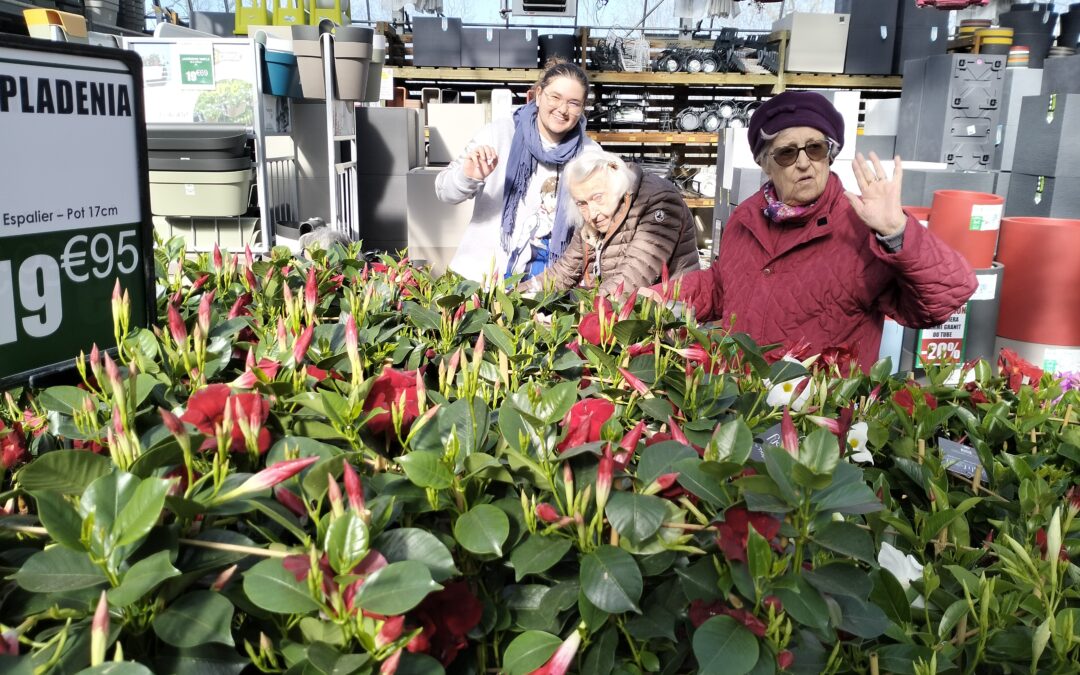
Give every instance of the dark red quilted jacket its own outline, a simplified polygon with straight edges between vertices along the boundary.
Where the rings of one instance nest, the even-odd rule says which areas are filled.
[[[900,252],[889,254],[851,207],[837,176],[830,176],[825,192],[803,223],[777,225],[762,215],[766,203],[760,191],[737,207],[725,228],[718,258],[709,269],[682,276],[680,298],[693,306],[699,321],[727,321],[734,314],[736,332],[746,332],[761,344],[779,343],[791,347],[806,341],[814,354],[827,347],[846,346],[856,353],[864,370],[877,360],[885,315],[908,327],[919,328],[939,325],[972,295],[978,283],[968,262],[909,215]]]

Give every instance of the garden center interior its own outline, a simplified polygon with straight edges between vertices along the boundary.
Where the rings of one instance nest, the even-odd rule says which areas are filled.
[[[1080,3],[974,0],[0,0],[0,435],[0,672],[126,673],[943,673],[1076,672],[1080,665],[1079,525],[1074,463],[1080,456]],[[606,239],[571,290],[505,285],[494,267],[465,267],[488,188],[461,167],[541,96],[554,62],[575,64],[589,81],[582,102],[555,100],[578,114],[583,136],[671,193],[693,234],[696,268],[711,269],[739,239],[747,203],[773,205],[774,184],[759,109],[788,92],[821,93],[843,136],[828,140],[829,171],[864,209],[874,180],[896,187],[906,222],[958,254],[953,268],[971,268],[973,289],[931,325],[906,327],[900,301],[876,317],[877,363],[850,361],[855,345],[773,352],[722,322],[698,325],[666,263],[649,282],[593,296]],[[507,237],[506,210],[491,216],[490,246]],[[445,196],[460,171],[473,188],[465,200]],[[581,198],[556,182],[550,209]],[[878,230],[875,259],[899,253]]]

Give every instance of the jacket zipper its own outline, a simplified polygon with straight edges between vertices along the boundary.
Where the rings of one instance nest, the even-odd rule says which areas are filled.
[[[601,275],[601,264],[604,241],[600,241],[595,249],[596,253],[596,256],[594,264],[594,278],[599,279]]]

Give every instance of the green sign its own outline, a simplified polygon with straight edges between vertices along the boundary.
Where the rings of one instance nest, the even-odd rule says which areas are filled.
[[[183,85],[206,86],[211,87],[215,84],[213,57],[209,54],[181,54],[179,58],[180,64],[180,78]]]
[[[28,40],[13,36],[0,36],[0,143],[3,180],[0,184],[0,388],[70,366],[77,355],[95,344],[104,349],[115,345],[110,299],[116,282],[131,296],[131,326],[147,326],[152,316],[153,267],[140,61],[137,55],[86,46]]]

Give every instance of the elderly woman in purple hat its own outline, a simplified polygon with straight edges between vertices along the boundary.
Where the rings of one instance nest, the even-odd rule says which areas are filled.
[[[751,334],[761,344],[808,345],[811,354],[842,346],[854,352],[862,368],[867,369],[877,360],[885,315],[908,327],[938,326],[970,297],[978,284],[967,261],[902,210],[900,198],[903,173],[899,156],[894,158],[891,178],[873,152],[868,160],[859,154],[852,165],[860,194],[846,192],[830,169],[844,138],[844,119],[826,98],[814,92],[784,92],[756,109],[748,129],[753,154],[769,180],[760,190],[736,208],[725,227],[718,258],[708,270],[689,273],[681,279],[679,299],[693,308],[699,321],[734,321],[734,330]]]

